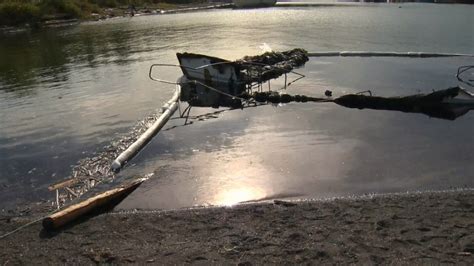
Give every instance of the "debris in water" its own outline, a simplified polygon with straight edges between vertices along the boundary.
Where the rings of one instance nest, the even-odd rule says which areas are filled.
[[[333,101],[342,106],[350,108],[384,110],[401,111],[411,113],[421,113],[432,117],[444,119],[453,120],[465,114],[474,108],[474,96],[468,92],[459,87],[455,87],[437,91],[426,95],[416,95],[401,97],[381,97],[369,96],[358,94],[352,94],[341,96]]]
[[[79,197],[94,187],[102,183],[114,181],[116,174],[110,169],[110,165],[115,158],[138,138],[142,133],[146,131],[149,126],[153,124],[159,116],[159,110],[158,112],[149,115],[135,125],[128,134],[123,135],[109,145],[103,147],[103,150],[92,157],[87,157],[80,160],[72,167],[71,176],[67,179],[52,185],[49,188],[50,191],[58,190],[58,201],[53,203],[56,205],[62,206],[66,203],[71,200]],[[54,208],[58,206],[53,206]]]
[[[289,51],[279,52],[267,52],[261,55],[253,56],[247,56],[235,62],[240,69],[246,73],[246,82],[263,82],[280,77],[284,74],[291,72],[294,68],[302,66],[309,60],[307,51],[303,49],[297,48]]]

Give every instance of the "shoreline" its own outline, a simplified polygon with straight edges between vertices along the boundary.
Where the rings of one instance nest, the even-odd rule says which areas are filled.
[[[135,10],[135,14],[131,16],[128,8],[122,7],[109,8],[102,7],[102,13],[91,13],[89,17],[85,18],[68,18],[64,19],[52,17],[41,22],[39,27],[30,25],[29,24],[12,26],[0,25],[0,33],[12,33],[35,28],[47,28],[68,26],[75,25],[82,23],[104,21],[111,19],[130,17],[128,18],[144,16],[174,14],[191,12],[214,9],[234,8],[233,3],[225,2],[210,2],[207,3],[173,4],[167,5],[163,7],[158,6],[153,6],[149,7],[145,6],[139,7]],[[435,3],[399,2],[392,2],[388,3],[382,2],[303,2],[277,2],[273,7],[281,8],[316,7],[351,7],[358,6],[363,7],[368,6],[387,5],[385,4],[394,5],[415,4],[437,4],[446,5],[450,4],[463,5],[472,5],[468,3],[456,3],[458,2],[448,3],[443,2]]]
[[[23,31],[36,28],[49,28],[69,26],[83,23],[105,21],[111,19],[130,17],[128,18],[155,15],[161,15],[183,13],[206,10],[214,9],[233,8],[233,3],[217,2],[211,3],[170,4],[163,7],[158,6],[144,7],[138,7],[135,11],[134,16],[130,15],[129,9],[121,7],[111,8],[102,8],[102,13],[91,13],[89,17],[85,18],[68,18],[64,19],[55,17],[45,20],[39,24],[39,27],[27,24],[14,26],[0,25],[0,32],[6,33]]]
[[[363,198],[349,198],[313,201],[302,201],[292,202],[276,200],[271,202],[236,205],[232,207],[213,207],[163,211],[121,211],[102,214],[55,232],[43,232],[39,223],[0,240],[1,251],[0,258],[1,265],[31,263],[49,264],[54,263],[186,263],[302,263],[316,261],[322,263],[411,263],[458,263],[473,264],[474,238],[471,232],[474,228],[474,189],[438,192],[402,193],[395,195],[369,195]],[[1,235],[26,222],[27,218],[0,218]]]

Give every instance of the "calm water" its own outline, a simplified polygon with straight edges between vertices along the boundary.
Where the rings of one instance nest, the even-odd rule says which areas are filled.
[[[175,53],[184,51],[202,53],[233,59],[262,52],[260,47],[264,42],[276,50],[300,47],[312,51],[364,50],[474,53],[474,7],[465,5],[424,5],[408,4],[399,9],[397,5],[378,5],[358,7],[294,8],[277,8],[246,10],[224,10],[172,15],[126,18],[38,32],[24,32],[0,35],[0,196],[1,206],[12,205],[23,201],[48,197],[46,186],[68,176],[71,168],[79,159],[89,156],[129,130],[136,122],[162,105],[172,94],[173,88],[159,85],[148,80],[148,68],[153,63],[176,63]],[[282,106],[269,106],[222,113],[217,118],[199,122],[160,133],[120,175],[155,173],[154,177],[123,203],[122,208],[171,208],[208,204],[230,204],[242,201],[279,197],[320,197],[377,192],[388,192],[474,186],[473,171],[474,111],[453,122],[429,118],[422,115],[393,112],[347,109],[329,104],[290,104]],[[384,58],[312,58],[301,71],[307,78],[295,84],[290,92],[320,96],[328,87],[337,95],[370,89],[378,95],[391,96],[425,92],[457,85],[454,74],[458,66],[474,63],[470,58],[418,59]],[[171,80],[180,75],[174,69],[164,69],[160,75]],[[193,114],[205,113],[211,110],[195,108]],[[177,125],[183,121],[172,121]]]

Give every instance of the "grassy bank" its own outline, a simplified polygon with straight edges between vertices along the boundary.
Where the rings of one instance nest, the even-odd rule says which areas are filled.
[[[207,2],[207,0],[0,0],[0,25],[7,26],[31,25],[38,26],[44,22],[49,20],[60,19],[89,19],[95,16],[105,14],[122,15],[132,9],[162,9],[171,8],[177,5],[190,4],[195,4]]]

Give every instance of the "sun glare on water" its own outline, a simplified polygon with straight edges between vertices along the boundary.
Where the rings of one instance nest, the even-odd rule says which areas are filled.
[[[249,187],[240,187],[238,188],[226,189],[216,195],[216,199],[215,202],[217,205],[232,206],[239,203],[247,201],[254,200],[261,198],[264,198],[266,194],[261,189]]]

